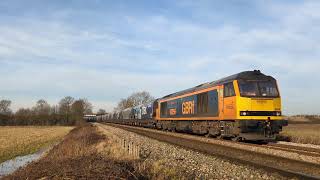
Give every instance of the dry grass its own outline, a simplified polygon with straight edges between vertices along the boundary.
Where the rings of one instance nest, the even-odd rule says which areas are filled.
[[[17,171],[11,175],[3,178],[6,179],[144,179],[140,175],[135,173],[132,162],[128,161],[118,161],[101,155],[98,151],[97,146],[104,142],[108,142],[108,138],[98,132],[96,127],[89,125],[75,128],[67,135],[61,143],[56,146],[43,158],[36,162],[30,164],[24,168]]]
[[[284,118],[290,122],[288,123],[295,124],[320,124],[320,116],[318,115],[298,115],[296,116],[290,116]]]
[[[131,173],[135,174],[141,178],[142,177],[148,179],[193,179],[195,178],[193,174],[187,173],[182,169],[172,166],[168,166],[168,162],[164,160],[160,159],[149,159],[150,152],[141,149],[138,157],[128,153],[128,151],[123,148],[121,144],[122,144],[121,139],[110,132],[109,131],[98,126],[100,132],[108,137],[108,141],[99,145],[100,153],[104,156],[114,160],[115,161],[124,161],[129,162],[133,168]]]
[[[190,177],[172,167],[168,167],[162,160],[147,162],[143,159],[132,158],[122,150],[114,136],[110,133],[101,133],[96,126],[90,125],[86,125],[84,126],[75,128],[66,136],[62,142],[49,151],[47,155],[38,161],[32,163],[8,176],[7,176],[2,179],[189,179]]]
[[[0,127],[0,163],[6,160],[11,159],[17,156],[29,154],[33,153],[44,147],[45,147],[59,140],[69,132],[73,127],[62,127],[58,126],[52,127],[12,127],[6,126],[8,127]]]
[[[121,147],[121,139],[120,139],[116,136],[110,132],[98,126],[97,127],[99,131],[99,132],[107,137],[107,141],[101,142],[97,147],[98,152],[102,154],[102,155],[115,160],[128,161],[136,160],[138,158],[131,155],[127,153],[129,152],[124,151],[123,147]]]
[[[287,137],[289,140],[289,141],[298,143],[311,144],[315,144],[320,145],[320,124],[289,124],[289,126],[285,127],[284,128],[280,135],[283,137]]]
[[[148,172],[146,173],[150,179],[177,179],[181,180],[188,179],[196,179],[196,177],[192,174],[186,172],[178,167],[172,167],[168,166],[168,162],[167,162],[163,160],[156,160],[158,161],[153,161],[149,164],[149,168],[145,169],[143,169],[143,172]]]

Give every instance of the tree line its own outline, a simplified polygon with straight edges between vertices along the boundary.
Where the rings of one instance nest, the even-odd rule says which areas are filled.
[[[76,99],[70,96],[67,96],[60,100],[57,105],[50,105],[46,100],[42,99],[38,100],[35,105],[31,108],[22,108],[18,109],[14,114],[10,107],[12,102],[9,100],[0,100],[0,125],[61,125],[75,125],[83,122],[83,114],[92,114],[92,104],[88,100],[84,98]]]
[[[70,96],[68,96],[61,99],[57,105],[50,105],[46,100],[42,99],[38,100],[34,106],[30,108],[21,108],[14,112],[12,111],[10,107],[12,103],[10,100],[0,100],[0,126],[9,125],[74,125],[82,123],[84,114],[93,114],[92,105],[88,100],[84,98],[76,99]],[[118,103],[114,111],[120,111],[130,107],[153,102],[155,98],[149,94],[151,93],[144,91],[133,93],[126,98],[122,98]],[[106,114],[107,112],[103,109],[99,109],[96,114]]]

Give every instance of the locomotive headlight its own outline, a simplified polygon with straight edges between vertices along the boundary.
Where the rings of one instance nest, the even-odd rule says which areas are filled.
[[[281,112],[276,112],[276,116],[281,116]]]
[[[247,112],[241,111],[240,114],[242,116],[246,116],[247,114]]]

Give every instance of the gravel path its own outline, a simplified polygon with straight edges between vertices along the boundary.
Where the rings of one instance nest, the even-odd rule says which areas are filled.
[[[149,156],[144,160],[147,162],[160,162],[164,165],[168,167],[176,169],[184,173],[187,178],[208,179],[287,179],[277,174],[271,174],[264,171],[247,166],[235,164],[214,156],[205,155],[194,151],[188,150],[182,148],[145,137],[117,128],[112,127],[107,125],[99,125],[102,131],[103,131],[109,135],[111,134],[116,137],[128,141],[134,142],[135,144],[140,146],[140,150]]]

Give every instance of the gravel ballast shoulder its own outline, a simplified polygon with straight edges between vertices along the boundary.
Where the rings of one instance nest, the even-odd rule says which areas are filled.
[[[162,142],[153,139],[138,135],[134,133],[117,128],[113,127],[107,125],[97,124],[102,130],[118,138],[133,142],[139,146],[141,152],[145,152],[148,156],[145,160],[151,163],[161,161],[162,164],[170,168],[173,168],[180,171],[185,173],[187,177],[191,178],[193,177],[199,179],[199,178],[204,179],[286,179],[286,178],[274,173],[275,174],[271,174],[262,170],[247,166],[243,165],[235,164],[231,162],[225,160],[211,155],[207,155]]]

